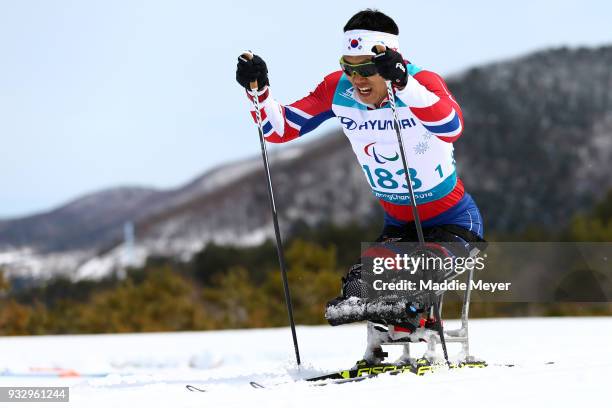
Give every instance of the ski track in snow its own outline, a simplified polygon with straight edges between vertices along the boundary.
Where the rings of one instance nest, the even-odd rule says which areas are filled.
[[[0,386],[70,386],[70,403],[57,403],[51,406],[90,407],[261,407],[333,407],[349,405],[370,406],[392,403],[464,407],[533,407],[537,406],[574,407],[592,402],[601,404],[609,395],[609,384],[612,377],[612,317],[598,318],[548,318],[474,319],[470,321],[471,351],[493,365],[484,369],[440,370],[422,377],[412,375],[386,376],[354,383],[316,387],[309,383],[293,380],[348,368],[362,355],[365,344],[365,325],[357,324],[338,327],[298,326],[298,335],[303,366],[297,370],[289,328],[170,333],[10,337],[0,338]],[[50,406],[46,403],[0,403],[1,407]],[[387,346],[391,358],[398,357],[401,346]],[[204,393],[187,391],[186,384],[206,389]],[[425,351],[424,344],[411,347],[415,356]],[[266,389],[254,389],[249,384],[250,380],[262,383]],[[59,377],[58,373],[80,373],[79,377]],[[498,363],[515,363],[513,368],[492,366]],[[458,352],[458,345],[449,345],[450,355]],[[457,321],[447,321],[447,328],[457,326]]]

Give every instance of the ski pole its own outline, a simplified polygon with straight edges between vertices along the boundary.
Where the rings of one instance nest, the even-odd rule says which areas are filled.
[[[404,145],[397,113],[397,109],[395,99],[395,94],[391,82],[387,80],[386,83],[389,103],[392,113],[394,126],[400,150],[401,157],[410,197],[410,201],[415,225],[420,246],[424,247],[425,242],[417,206],[410,173],[404,149]],[[438,332],[444,355],[447,365],[450,365],[440,313],[440,297],[436,295],[432,290],[432,295],[434,318],[436,319]],[[375,45],[378,54],[385,52],[386,47],[382,45]]]
[[[409,168],[406,157],[396,108],[395,95],[392,86],[391,81],[386,81],[389,104],[392,112],[393,120],[399,146],[403,166],[410,197],[410,201],[415,225],[419,242],[422,245],[424,245],[424,237],[420,219],[415,199],[411,176],[409,172]],[[376,49],[378,53],[384,53],[387,47],[380,45],[376,45]]]
[[[259,101],[257,80],[250,82],[250,88],[252,93],[255,110],[256,119],[261,147],[263,162],[266,176],[268,193],[271,207],[274,228],[276,240],[276,245],[283,283],[285,297],[295,353],[297,365],[299,366],[301,363],[298,344],[294,320],[292,302],[289,288],[284,255],[276,208],[267,153],[262,125],[261,112]],[[253,58],[252,52],[245,52],[241,56],[248,60]]]

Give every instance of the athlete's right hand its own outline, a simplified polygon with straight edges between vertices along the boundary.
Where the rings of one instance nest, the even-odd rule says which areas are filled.
[[[238,57],[238,61],[236,73],[236,79],[238,83],[246,89],[250,91],[250,83],[256,80],[258,85],[258,90],[262,90],[265,86],[269,85],[268,72],[266,64],[262,58],[257,55],[253,55],[251,59],[249,59],[243,55]]]

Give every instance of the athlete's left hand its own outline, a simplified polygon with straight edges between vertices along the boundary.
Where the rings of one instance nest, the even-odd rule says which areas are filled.
[[[375,46],[371,51],[377,54],[372,58],[378,72],[385,80],[389,80],[395,87],[402,88],[406,86],[408,78],[406,66],[403,58],[400,53],[389,48],[386,48],[384,52],[378,52]]]

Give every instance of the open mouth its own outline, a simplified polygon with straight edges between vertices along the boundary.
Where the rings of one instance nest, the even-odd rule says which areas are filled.
[[[371,94],[372,88],[370,87],[357,87],[358,94],[361,96],[368,96]]]

